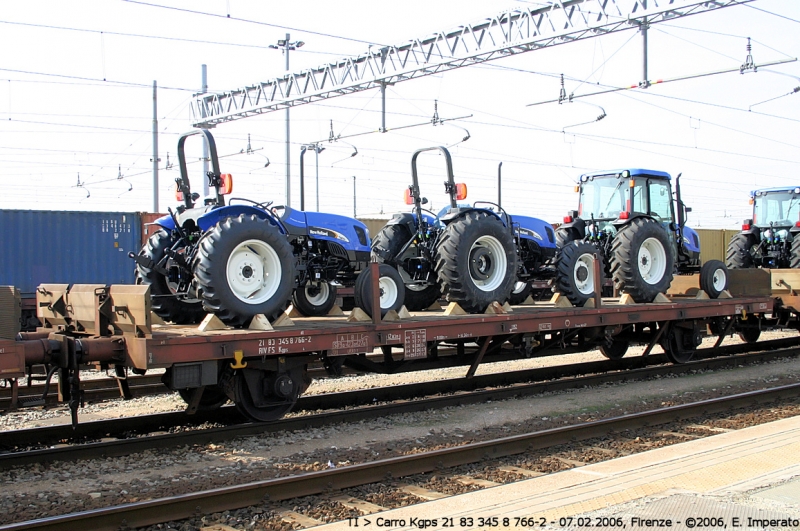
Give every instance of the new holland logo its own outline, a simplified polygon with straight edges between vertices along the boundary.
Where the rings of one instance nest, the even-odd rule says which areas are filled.
[[[346,242],[349,242],[349,239],[342,234],[333,230],[315,227],[310,227],[308,230],[309,234],[313,236],[318,236],[331,238]]]
[[[528,229],[524,228],[520,228],[520,233],[539,240],[543,242],[543,239],[540,234],[539,234],[535,231]]]

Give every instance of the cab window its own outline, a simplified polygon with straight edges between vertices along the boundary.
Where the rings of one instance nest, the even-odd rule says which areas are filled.
[[[649,185],[649,214],[653,216],[659,221],[663,223],[672,222],[671,196],[669,182],[660,180],[650,180]]]

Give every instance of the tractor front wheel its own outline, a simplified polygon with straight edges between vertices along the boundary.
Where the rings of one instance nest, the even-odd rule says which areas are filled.
[[[378,282],[380,311],[382,317],[391,310],[399,311],[404,303],[405,292],[403,280],[397,270],[387,264],[379,264],[379,278]],[[369,267],[358,275],[354,288],[355,303],[369,315],[373,315],[373,285],[371,267]]]
[[[308,281],[305,286],[296,288],[293,292],[292,297],[292,301],[295,308],[303,315],[309,317],[323,316],[328,314],[335,304],[337,293],[336,287],[327,282],[321,281]]]
[[[713,299],[716,299],[727,287],[728,280],[727,269],[721,261],[717,260],[709,260],[703,264],[700,273],[700,288]]]
[[[602,283],[605,269],[602,256],[597,247],[587,242],[579,241],[572,241],[559,250],[556,267],[556,290],[568,298],[574,306],[583,306],[589,298],[594,296],[596,283]],[[595,279],[594,270],[595,254],[600,261],[600,269],[601,278]]]
[[[214,313],[224,322],[233,326],[247,326],[254,315],[263,314],[270,320],[274,320],[284,309],[294,287],[295,261],[289,241],[273,224],[254,215],[248,217],[243,214],[236,218],[227,218],[219,222],[202,240],[194,268],[195,278],[206,310]]]
[[[616,288],[621,292],[628,293],[638,303],[652,302],[658,294],[667,291],[673,279],[674,257],[669,236],[662,225],[653,220],[645,218],[636,218],[619,230],[612,243],[612,253],[610,259],[612,277]]]

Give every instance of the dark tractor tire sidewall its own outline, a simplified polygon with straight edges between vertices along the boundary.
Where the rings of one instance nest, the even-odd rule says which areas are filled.
[[[793,236],[793,240],[791,244],[790,251],[790,268],[800,268],[800,233],[795,233]]]
[[[384,301],[380,301],[381,307],[381,317],[384,317],[391,310],[398,311],[403,307],[406,292],[402,278],[397,270],[393,267],[387,264],[379,264],[379,286],[390,291],[395,296],[390,299]],[[373,314],[372,287],[373,287],[371,268],[368,268],[359,274],[355,284],[354,293],[356,305],[362,309],[370,318]]]
[[[560,228],[555,230],[555,240],[556,246],[559,250],[578,238],[575,230],[571,228]]]
[[[213,312],[224,322],[233,326],[247,326],[254,315],[263,314],[270,320],[274,320],[285,308],[294,288],[295,270],[295,259],[287,239],[274,225],[253,215],[248,217],[243,214],[236,218],[227,218],[221,221],[206,234],[201,243],[194,267],[195,276],[206,311]],[[274,293],[266,300],[251,304],[242,300],[236,295],[227,278],[228,264],[231,255],[242,243],[254,240],[265,246],[271,248],[280,264],[280,280]]]
[[[637,218],[621,228],[613,240],[610,260],[612,276],[615,288],[621,292],[630,294],[634,301],[640,303],[652,302],[658,294],[666,292],[672,282],[675,258],[673,246],[665,229],[658,222],[645,218]],[[642,275],[643,266],[639,265],[640,251],[644,243],[657,248],[659,243],[663,254],[662,258],[650,255],[648,262],[651,268],[655,263],[658,270],[663,266],[664,270],[660,278],[656,281],[648,281]],[[663,260],[664,264],[656,264],[659,258]]]
[[[750,253],[750,248],[756,244],[754,236],[750,234],[739,233],[733,236],[727,247],[726,256],[726,265],[728,269],[746,269],[755,267],[753,259]],[[797,264],[800,268],[800,263]]]
[[[442,293],[449,302],[456,302],[466,311],[470,313],[483,312],[494,301],[501,302],[507,300],[517,279],[517,255],[511,232],[495,217],[485,213],[473,211],[449,223],[443,232],[436,250],[436,263],[435,268]],[[470,263],[482,250],[474,245],[480,240],[497,244],[502,250],[505,266],[503,270],[500,260],[495,257],[489,258],[495,260],[491,270],[492,284],[500,280],[496,287],[485,290],[478,287],[470,269],[476,264]],[[502,277],[495,277],[502,273]]]
[[[602,254],[595,246],[590,243],[581,241],[572,241],[560,250],[557,259],[555,285],[556,290],[566,296],[571,303],[576,306],[583,306],[589,299],[594,297],[595,283],[603,284],[605,278],[604,274],[605,270]],[[584,274],[594,276],[594,257],[595,253],[600,261],[600,278],[592,281],[591,290],[584,283]]]
[[[151,310],[165,320],[180,324],[194,324],[199,322],[205,317],[206,313],[200,300],[187,301],[167,296],[173,293],[168,284],[168,279],[154,270],[137,265],[136,270],[136,284],[150,286],[151,300]],[[159,262],[173,245],[175,241],[168,231],[162,229],[153,234],[146,243],[139,253],[140,256],[145,256],[154,262]]]
[[[405,245],[412,238],[406,226],[396,224],[394,225],[386,225],[380,230],[372,240],[371,251],[371,256],[380,263],[390,263],[395,264],[398,254]]]
[[[727,288],[728,282],[727,268],[724,263],[719,260],[709,260],[702,265],[700,275],[700,289],[706,292],[707,295],[713,299],[718,298],[721,293]]]
[[[423,290],[410,289],[407,285],[405,288],[405,292],[404,303],[409,311],[421,311],[426,309],[438,301],[441,296],[440,290],[437,284],[427,285]]]
[[[303,315],[309,317],[314,317],[327,315],[336,303],[337,293],[336,287],[326,282],[319,282],[320,296],[325,295],[324,300],[320,299],[316,296],[309,297],[308,291],[313,289],[310,283],[305,286],[297,287],[292,294],[292,302],[295,308]]]

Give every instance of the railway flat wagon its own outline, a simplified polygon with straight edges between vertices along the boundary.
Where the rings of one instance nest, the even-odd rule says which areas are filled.
[[[104,212],[17,210],[0,210],[0,285],[14,286],[20,291],[22,306],[22,330],[37,327],[35,304],[37,286],[43,283],[79,284],[84,283],[131,284],[135,282],[134,265],[127,252],[138,252],[141,246],[145,224],[154,216],[137,212]]]

